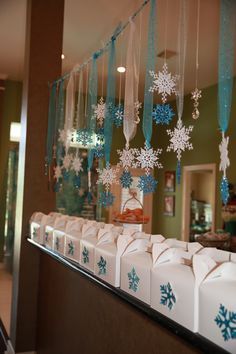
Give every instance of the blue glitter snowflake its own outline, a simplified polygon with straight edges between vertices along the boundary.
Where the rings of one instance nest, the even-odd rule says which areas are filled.
[[[115,198],[113,194],[109,191],[107,192],[105,191],[100,194],[99,203],[100,204],[104,207],[107,207],[112,205],[114,201]]]
[[[123,105],[119,105],[114,108],[112,116],[113,116],[113,122],[116,127],[118,127],[122,126],[124,115],[124,110]]]
[[[79,189],[81,185],[81,177],[79,175],[75,175],[73,180],[74,186],[75,188]]]
[[[107,271],[106,265],[107,263],[105,259],[101,256],[100,255],[100,259],[98,263],[97,264],[99,268],[99,273],[97,274],[101,275],[105,275]]]
[[[129,287],[129,289],[133,290],[135,293],[138,289],[138,286],[140,279],[137,275],[134,266],[131,271],[131,272],[128,273]]]
[[[226,205],[228,201],[229,197],[229,183],[227,179],[227,177],[222,177],[220,186],[221,196],[222,201],[224,205]]]
[[[45,232],[45,243],[48,243],[49,241],[49,233],[47,232]]]
[[[155,190],[158,182],[155,180],[153,176],[149,174],[150,175],[146,175],[140,176],[139,180],[138,187],[144,194],[153,193]]]
[[[165,305],[163,306],[168,306],[169,310],[171,310],[173,306],[176,302],[176,298],[174,293],[173,292],[172,288],[169,282],[168,281],[167,285],[160,285],[161,297],[160,304]]]
[[[68,254],[70,255],[74,255],[74,248],[75,248],[73,243],[71,240],[68,244]]]
[[[33,238],[36,238],[37,236],[37,229],[35,226],[33,229],[33,233],[32,234]]]
[[[93,143],[93,136],[91,132],[87,129],[79,129],[81,130],[77,130],[76,137],[76,141],[84,146],[85,146],[89,145]]]
[[[56,247],[57,252],[58,251],[60,246],[60,244],[59,237],[56,237],[55,245]]]
[[[220,304],[219,312],[214,320],[219,328],[221,329],[221,332],[225,342],[231,339],[236,339],[236,312],[230,311],[227,310],[224,305]]]
[[[124,171],[121,176],[120,179],[121,184],[123,188],[130,188],[132,184],[133,180],[133,179],[129,171]]]
[[[83,259],[83,263],[89,263],[89,250],[85,247],[84,246],[82,253]]]
[[[176,172],[177,184],[180,184],[181,178],[181,163],[179,160],[177,161]]]
[[[173,111],[173,110],[169,104],[157,104],[153,111],[152,115],[154,120],[156,124],[160,124],[162,125],[166,124],[167,125],[171,122],[173,118],[171,118],[175,115]]]
[[[93,153],[95,157],[96,158],[100,158],[104,157],[105,149],[104,150],[104,145],[98,144],[97,143],[93,149]]]
[[[70,176],[70,175],[69,171],[64,170],[63,173],[63,177],[64,181],[68,181]]]

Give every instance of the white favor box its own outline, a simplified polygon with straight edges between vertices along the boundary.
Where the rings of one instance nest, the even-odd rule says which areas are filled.
[[[126,235],[120,235],[116,240],[116,235],[114,235],[114,231],[110,230],[104,234],[98,241],[95,250],[95,256],[94,271],[95,275],[96,275],[115,287],[120,287],[120,257],[124,252],[129,243],[133,241],[133,237]]]
[[[188,245],[187,245],[188,243],[184,241],[179,240],[174,238],[169,238],[164,241],[169,247],[176,248],[182,248],[183,250],[187,250]]]
[[[31,216],[30,223],[30,235],[31,239],[35,241],[36,242],[40,243],[40,229],[42,218],[47,215],[40,212],[36,212]]]
[[[60,213],[52,212],[47,215],[44,215],[41,220],[40,225],[40,236],[39,243],[45,245],[45,240],[49,240],[48,241],[52,240],[52,232],[54,225],[56,219],[62,215]],[[46,227],[49,226],[48,231],[46,231]]]
[[[82,227],[84,223],[85,225],[85,220],[81,218],[77,218],[77,219],[72,221],[68,221],[65,232],[64,254],[67,258],[71,259],[77,262],[79,262],[80,248],[80,240],[82,236]]]
[[[54,228],[53,233],[53,238],[52,249],[56,252],[64,255],[65,235],[67,223],[71,221],[74,221],[78,218],[74,216],[70,216],[64,215],[55,220]]]
[[[86,223],[82,227],[82,234],[80,242],[80,246],[79,263],[84,267],[92,272],[94,272],[94,250],[97,243],[98,239],[97,235],[99,231],[103,233],[103,229],[99,229],[97,224],[90,225]]]
[[[147,252],[147,250],[149,243],[147,239],[136,239],[129,244],[121,258],[121,272],[120,285],[121,289],[148,304],[150,304],[150,274],[152,266],[152,258],[151,253]]]
[[[231,353],[236,353],[236,264],[232,262],[226,262],[219,265],[203,279],[199,289],[199,333],[221,347]]]

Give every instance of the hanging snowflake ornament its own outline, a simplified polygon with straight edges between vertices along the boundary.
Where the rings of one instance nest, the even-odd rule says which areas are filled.
[[[103,191],[100,195],[99,200],[99,204],[103,206],[104,207],[108,207],[112,205],[113,205],[114,200],[115,198],[113,194],[110,191],[106,192],[108,191]]]
[[[167,129],[167,133],[170,137],[170,144],[167,148],[167,152],[169,152],[172,150],[177,153],[177,159],[180,160],[181,158],[182,151],[188,150],[192,150],[193,148],[192,143],[189,142],[190,138],[189,134],[193,131],[193,126],[189,126],[187,129],[183,124],[182,119],[178,119],[177,124],[173,131]]]
[[[135,112],[135,123],[138,124],[139,124],[140,120],[139,113],[140,115],[140,110],[142,107],[142,103],[138,101],[137,100],[134,104]]]
[[[73,184],[74,182],[74,187],[77,189],[79,189],[81,185],[81,177],[79,175],[75,175],[74,177]]]
[[[133,180],[133,179],[129,171],[123,171],[123,172],[120,178],[121,186],[124,188],[129,189],[131,187]]]
[[[93,149],[93,153],[95,157],[96,158],[100,158],[104,157],[105,152],[104,147],[104,145],[96,144],[94,148]]]
[[[116,127],[118,127],[122,126],[123,121],[124,117],[124,110],[123,106],[119,104],[118,106],[114,108],[114,111],[112,116],[113,118],[113,122]]]
[[[87,129],[79,129],[81,130],[77,130],[76,137],[76,141],[84,146],[87,146],[92,144],[93,142],[93,136],[91,132]]]
[[[96,115],[97,122],[100,127],[101,125],[102,127],[103,123],[105,116],[105,109],[106,105],[104,101],[103,97],[100,97],[98,104],[95,106],[93,106],[95,117]]]
[[[62,162],[62,166],[67,172],[70,169],[73,158],[72,154],[67,154],[63,157]]]
[[[161,298],[160,303],[162,305],[166,306],[171,310],[176,302],[176,298],[174,293],[173,292],[172,288],[169,282],[165,285],[160,285]]]
[[[150,174],[150,170],[154,168],[155,167],[159,168],[163,168],[162,164],[159,161],[159,156],[162,152],[162,149],[159,149],[155,150],[151,147],[148,147],[147,143],[145,143],[145,147],[140,149],[140,150],[137,154],[136,161],[137,159],[137,166],[142,168],[145,169],[146,176]]]
[[[70,172],[66,170],[63,170],[63,177],[64,181],[69,181],[70,176]]]
[[[125,171],[128,171],[129,168],[136,168],[137,166],[137,164],[135,160],[136,159],[136,155],[139,153],[138,149],[132,148],[128,148],[130,147],[126,144],[125,148],[122,150],[117,150],[117,152],[119,156],[119,161],[118,165],[124,168]]]
[[[149,88],[150,93],[151,92],[159,91],[157,93],[162,95],[162,102],[166,104],[167,98],[168,95],[169,97],[172,93],[176,93],[176,88],[177,76],[173,76],[172,74],[168,72],[168,68],[167,63],[164,63],[162,71],[159,71],[157,75],[154,71],[150,71],[149,73],[153,79],[153,84],[154,85]]]
[[[131,271],[127,274],[128,276],[129,285],[129,289],[130,289],[135,292],[137,292],[140,279],[136,273],[134,266]]]
[[[175,116],[174,112],[170,105],[168,104],[157,104],[153,111],[152,115],[154,120],[156,124],[167,125],[171,122],[173,118],[171,117]]]
[[[220,304],[219,311],[215,319],[214,320],[217,326],[220,328],[224,341],[227,341],[231,339],[236,339],[236,312],[230,311],[224,306],[225,305]]]
[[[144,194],[153,193],[155,192],[157,185],[158,182],[157,182],[151,174],[147,174],[149,175],[144,175],[139,177],[138,187]]]
[[[72,160],[72,162],[71,169],[74,170],[76,175],[80,174],[78,173],[82,171],[83,171],[82,165],[83,161],[83,159],[81,159],[81,158],[77,156],[77,157],[75,156]]]
[[[228,157],[228,151],[229,137],[225,137],[224,132],[222,132],[222,140],[219,146],[220,156],[220,163],[219,170],[222,171],[224,176],[226,175],[226,170],[230,165],[230,161]]]
[[[58,182],[59,180],[62,176],[62,171],[61,166],[57,165],[58,166],[54,167],[54,177]]]
[[[200,113],[198,109],[199,104],[198,100],[202,97],[201,95],[202,91],[197,88],[195,88],[195,90],[191,92],[191,99],[195,102],[193,103],[194,109],[192,114],[192,118],[196,120],[197,119],[199,118]]]
[[[97,184],[102,183],[105,187],[106,192],[108,192],[111,185],[115,183],[118,183],[117,178],[118,168],[110,167],[110,166],[109,162],[106,166],[106,168],[100,169],[99,168],[97,169],[98,175],[98,179]]]

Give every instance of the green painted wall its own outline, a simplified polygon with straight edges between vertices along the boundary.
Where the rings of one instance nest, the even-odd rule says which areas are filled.
[[[10,123],[13,121],[20,122],[21,106],[22,83],[8,80],[6,80],[6,84],[4,93],[3,110],[3,114],[0,121],[0,199],[1,203],[0,214],[0,260],[2,257],[3,252],[4,236],[5,212],[6,190],[6,177],[7,171],[8,153],[10,145],[9,135],[10,133]]]

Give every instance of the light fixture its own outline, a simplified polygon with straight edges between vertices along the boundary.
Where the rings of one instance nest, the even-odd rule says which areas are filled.
[[[117,71],[120,73],[124,73],[126,70],[126,68],[122,66],[118,66],[120,67],[117,67]]]
[[[10,141],[14,142],[18,142],[20,141],[21,129],[21,123],[13,122],[11,122],[10,129]]]
[[[63,54],[61,54],[61,58],[62,60],[65,59],[65,55]]]

